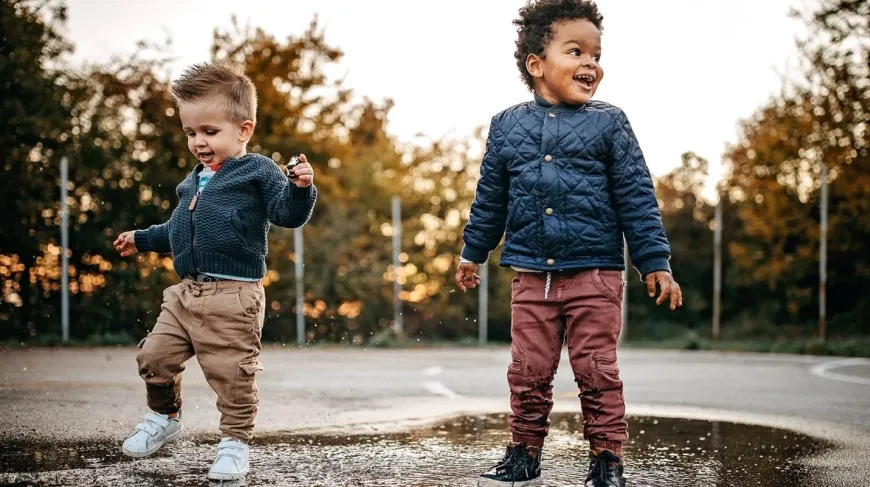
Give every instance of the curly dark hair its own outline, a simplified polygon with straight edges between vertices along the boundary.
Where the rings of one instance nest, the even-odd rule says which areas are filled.
[[[594,2],[590,0],[530,0],[528,4],[519,10],[519,17],[512,22],[517,28],[518,35],[516,45],[515,57],[521,77],[530,90],[534,90],[534,80],[531,74],[526,70],[526,60],[529,54],[537,54],[542,57],[547,44],[551,39],[552,33],[552,27],[556,22],[577,19],[587,19],[601,31],[603,18]]]

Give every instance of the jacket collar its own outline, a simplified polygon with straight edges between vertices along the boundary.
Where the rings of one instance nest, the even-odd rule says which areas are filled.
[[[587,104],[572,105],[560,103],[556,104],[553,104],[549,102],[542,97],[536,92],[534,92],[534,101],[531,106],[538,109],[550,109],[559,111],[564,110],[580,110],[586,107]]]
[[[253,153],[247,153],[242,156],[237,158],[233,157],[228,158],[224,161],[220,167],[220,169],[224,168],[230,165],[234,164],[239,161],[243,161],[249,158]],[[196,165],[193,168],[192,172],[196,177],[204,169],[205,165],[201,162],[198,161]]]

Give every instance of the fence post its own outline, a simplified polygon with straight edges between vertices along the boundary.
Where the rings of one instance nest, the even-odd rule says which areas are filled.
[[[304,302],[304,253],[303,230],[300,226],[294,229],[295,272],[296,302],[297,313],[296,314],[297,344],[302,347],[306,342],[305,329]]]
[[[819,316],[818,331],[819,337],[822,341],[826,341],[826,292],[827,270],[827,234],[828,212],[828,167],[826,162],[822,160],[821,202],[820,205],[820,245],[819,272],[820,276],[819,289]]]
[[[62,342],[69,342],[69,289],[68,256],[67,254],[69,246],[68,221],[67,187],[68,175],[68,159],[65,155],[61,160],[61,192],[60,201],[62,221],[61,226],[62,265],[61,302],[61,310]]]
[[[721,298],[721,282],[722,278],[721,271],[722,219],[722,195],[720,190],[719,200],[715,208],[714,215],[714,254],[713,313],[713,323],[712,336],[713,340],[718,340],[720,336]]]
[[[402,227],[401,216],[401,200],[398,195],[394,195],[392,199],[392,225],[393,247],[393,267],[394,271],[393,276],[394,306],[394,320],[397,334],[403,334],[403,325],[402,304],[400,296],[401,290],[401,286],[398,279],[400,266],[399,257],[401,250]]]

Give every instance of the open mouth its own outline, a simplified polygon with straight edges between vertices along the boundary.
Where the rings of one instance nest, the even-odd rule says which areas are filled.
[[[572,78],[579,83],[587,89],[591,89],[596,79],[595,75],[589,74],[580,74],[582,75],[577,75]]]
[[[197,155],[200,161],[207,163],[212,161],[214,157],[214,153],[210,151],[208,152],[198,152]]]

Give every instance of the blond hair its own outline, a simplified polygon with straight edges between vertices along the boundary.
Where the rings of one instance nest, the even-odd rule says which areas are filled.
[[[224,64],[201,63],[193,65],[186,69],[179,78],[172,83],[171,92],[177,103],[194,101],[210,97],[218,97],[218,103],[222,103],[229,117],[233,122],[240,123],[249,120],[256,122],[257,102],[256,88],[251,80],[238,68]]]

